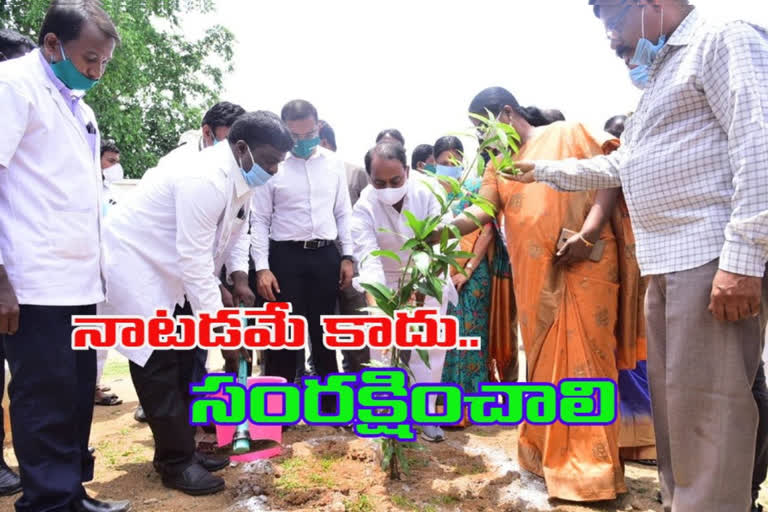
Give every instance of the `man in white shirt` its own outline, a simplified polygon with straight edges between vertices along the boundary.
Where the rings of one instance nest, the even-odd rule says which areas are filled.
[[[240,105],[224,101],[216,104],[207,111],[202,119],[201,130],[192,130],[181,135],[177,148],[161,158],[156,167],[147,171],[143,177],[148,178],[158,169],[169,169],[173,168],[172,162],[178,161],[179,163],[173,165],[183,165],[187,160],[206,148],[214,146],[227,139],[230,130],[234,122],[246,112]],[[193,374],[192,378],[193,382],[201,382],[206,373],[207,351],[199,348],[193,349],[195,357]],[[188,300],[181,305],[177,306],[174,312],[175,316],[192,314]],[[234,307],[229,291],[221,284],[222,299],[225,307]],[[140,404],[134,413],[134,419],[140,422],[146,422],[146,416]]]
[[[293,313],[307,317],[312,356],[316,371],[322,377],[338,371],[335,353],[324,347],[320,315],[333,315],[338,290],[350,286],[354,271],[353,248],[349,228],[351,209],[344,163],[331,152],[320,147],[318,119],[316,108],[304,100],[294,100],[283,107],[281,116],[294,137],[295,145],[277,177],[254,194],[251,222],[252,239],[251,243],[259,295],[269,301],[278,300],[293,303]],[[279,350],[266,352],[265,370],[268,375],[281,376],[291,382],[305,374],[304,353],[300,351]],[[325,397],[323,410],[329,411],[336,406],[332,397]],[[342,256],[335,244],[337,237],[342,245]]]
[[[380,283],[396,290],[403,270],[401,264],[392,259],[370,256],[373,251],[386,250],[395,252],[404,263],[409,260],[409,253],[401,250],[405,238],[413,238],[413,233],[402,211],[409,211],[418,219],[439,215],[441,208],[436,196],[418,180],[410,179],[405,150],[400,143],[381,143],[369,152],[370,158],[365,159],[371,163],[367,168],[370,174],[371,185],[364,190],[353,211],[352,230],[355,257],[360,263],[360,275],[354,280],[356,288],[362,291],[361,283]],[[418,383],[440,383],[446,351],[432,349],[429,353],[430,368],[426,366],[419,356],[407,352],[403,353]],[[439,426],[425,426],[421,435],[428,441],[442,441],[446,437]],[[371,357],[388,364],[390,357],[379,350],[371,350]],[[428,297],[424,306],[442,309],[435,299]],[[435,413],[436,397],[430,397],[429,411]],[[368,304],[375,306],[375,300],[368,294]]]
[[[116,204],[112,195],[111,184],[115,182],[123,179],[123,171],[120,161],[120,151],[114,141],[110,140],[105,140],[101,142],[100,155],[100,163],[102,171],[103,188],[102,197],[102,217],[106,216],[110,207]],[[107,349],[97,350],[97,366],[96,383],[94,403],[97,405],[108,406],[116,406],[122,404],[122,400],[115,394],[109,393],[109,389],[101,386],[101,379],[109,351]]]
[[[39,48],[23,57],[0,63],[0,111],[3,117],[3,132],[0,138],[0,329],[12,377],[9,390],[14,449],[19,462],[23,494],[15,504],[16,512],[57,512],[82,511],[125,512],[131,508],[129,502],[107,503],[89,499],[82,484],[93,479],[93,458],[88,449],[96,371],[96,351],[74,351],[71,347],[71,315],[95,314],[96,304],[105,300],[101,273],[100,229],[101,171],[99,164],[99,130],[93,113],[83,100],[84,95],[102,76],[120,37],[109,17],[94,0],[51,3],[40,31]]]
[[[271,179],[293,142],[290,132],[275,114],[262,111],[242,115],[233,125],[226,142],[184,158],[168,160],[141,181],[136,190],[111,211],[106,223],[105,236],[107,299],[105,314],[153,317],[156,309],[170,310],[187,300],[193,314],[215,313],[224,307],[219,279],[221,269],[226,266],[229,281],[234,284],[235,302],[253,306],[254,296],[247,283],[248,221],[252,193]],[[226,467],[226,461],[216,461],[195,453],[194,428],[189,423],[189,387],[192,382],[195,354],[189,350],[157,350],[144,347],[136,350],[118,348],[129,360],[132,379],[155,440],[155,466],[165,486],[193,495],[211,494],[224,489],[224,481],[208,473]],[[224,351],[225,360],[236,359],[246,351]]]

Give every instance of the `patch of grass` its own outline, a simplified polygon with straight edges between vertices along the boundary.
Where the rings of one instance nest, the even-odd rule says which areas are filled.
[[[481,464],[475,463],[470,463],[472,464],[457,466],[456,469],[457,473],[463,476],[475,475],[484,473],[487,470]]]
[[[429,501],[431,505],[436,506],[449,506],[458,504],[461,500],[453,496],[447,495],[438,495]]]
[[[344,505],[345,507],[345,512],[374,512],[374,506],[367,494],[360,494],[355,501],[346,501]]]
[[[329,471],[335,463],[343,458],[339,456],[325,456],[318,460],[320,465],[323,471]]]
[[[108,359],[105,365],[102,379],[114,379],[130,377],[129,365],[127,360],[122,358],[111,358],[113,359]]]
[[[309,477],[309,481],[317,485],[328,489],[332,489],[335,487],[335,483],[329,478],[325,476],[316,473],[312,473]]]
[[[297,471],[303,469],[306,465],[306,460],[299,458],[289,458],[280,463],[284,473],[289,471],[292,472]]]
[[[417,506],[415,502],[409,498],[399,494],[395,494],[390,496],[390,501],[396,506],[403,509],[411,511],[412,510],[418,510]]]

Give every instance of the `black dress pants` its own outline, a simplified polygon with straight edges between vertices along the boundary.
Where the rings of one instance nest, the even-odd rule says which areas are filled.
[[[339,280],[341,257],[333,244],[317,249],[304,249],[301,244],[290,242],[270,242],[270,268],[279,283],[280,293],[277,297],[278,301],[292,303],[293,313],[307,318],[313,364],[318,375],[322,377],[338,372],[335,352],[323,347],[323,331],[320,321],[321,315],[334,315]],[[283,377],[290,383],[304,375],[305,359],[305,350],[267,350],[265,354],[265,375]]]
[[[96,352],[92,350],[76,350],[71,349],[72,315],[96,315],[96,306],[45,306],[21,305],[19,330],[13,335],[2,336],[11,375],[9,387],[10,409],[14,448],[19,464],[23,494],[15,504],[16,512],[69,512],[71,503],[86,495],[82,483],[93,479],[93,458],[87,450],[94,408],[93,391],[96,384]]]
[[[143,408],[155,442],[155,450],[154,461],[156,469],[162,474],[175,475],[182,472],[195,461],[195,437],[196,428],[190,425],[189,409],[191,402],[189,388],[197,361],[196,350],[155,350],[144,367],[130,362],[130,372],[140,402]]]

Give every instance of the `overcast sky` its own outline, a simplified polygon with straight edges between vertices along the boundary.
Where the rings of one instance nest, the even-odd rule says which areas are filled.
[[[237,36],[233,73],[226,77],[221,98],[241,104],[248,110],[267,109],[278,113],[284,103],[297,97],[311,101],[335,130],[340,154],[347,160],[359,163],[380,129],[394,126],[403,132],[409,151],[420,143],[431,143],[446,133],[464,130],[469,125],[466,114],[471,97],[487,86],[501,85],[513,92],[521,104],[560,109],[568,119],[601,125],[612,115],[632,111],[640,95],[632,86],[624,64],[611,51],[601,24],[593,15],[586,0],[467,0],[311,1],[307,0],[273,1],[217,0],[217,12],[203,16],[191,14],[184,19],[184,32],[195,38],[205,27],[217,23],[226,26]],[[701,12],[716,18],[736,17],[768,23],[768,0],[697,0]]]

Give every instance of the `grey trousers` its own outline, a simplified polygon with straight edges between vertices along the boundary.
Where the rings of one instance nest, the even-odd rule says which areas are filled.
[[[651,277],[646,299],[649,382],[658,456],[658,463],[664,510],[675,512],[749,512],[751,504],[751,487],[758,418],[758,411],[752,389],[761,359],[762,335],[765,326],[768,301],[768,280],[764,279],[761,317],[734,323],[723,323],[716,320],[708,310],[713,279],[718,269],[718,260],[695,269]]]

